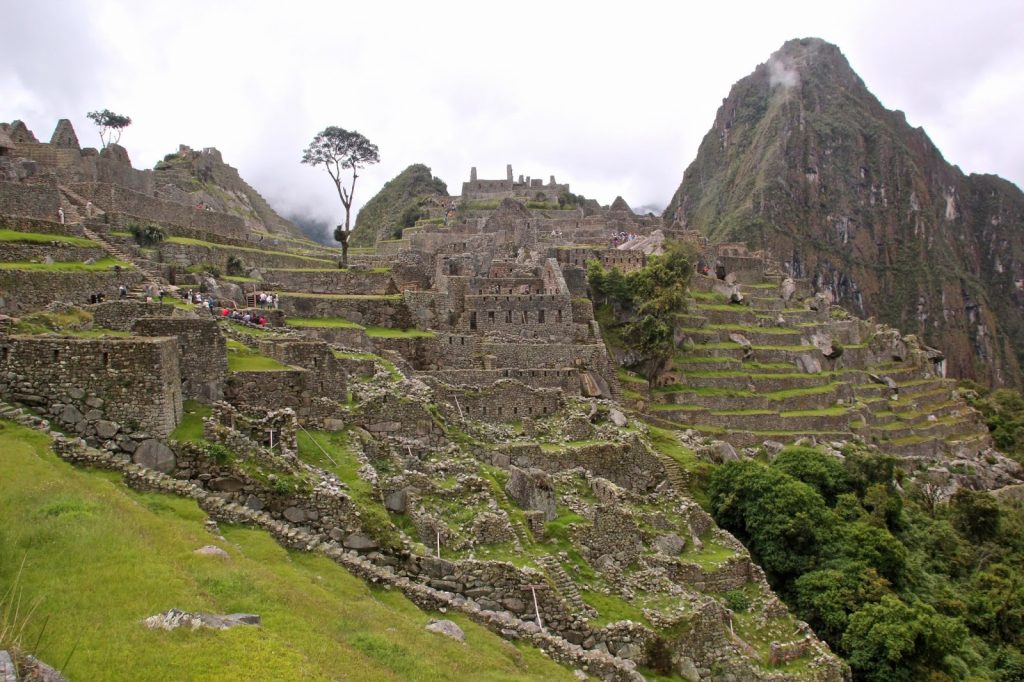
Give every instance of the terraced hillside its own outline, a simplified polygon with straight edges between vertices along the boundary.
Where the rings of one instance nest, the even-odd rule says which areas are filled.
[[[686,335],[668,373],[651,389],[642,381],[625,382],[628,398],[658,425],[678,430],[689,429],[727,441],[738,447],[760,446],[764,441],[791,442],[804,438],[820,441],[845,441],[856,437],[899,457],[909,469],[939,462],[969,468],[992,450],[991,438],[978,413],[961,398],[955,381],[942,377],[940,361],[912,337],[903,337],[885,326],[850,318],[843,311],[811,297],[801,300],[798,292],[787,303],[781,295],[783,276],[766,273],[730,287],[714,277],[697,274],[691,282],[691,297],[682,332]],[[734,290],[742,296],[742,303],[729,303]],[[797,282],[796,290],[810,291]]]

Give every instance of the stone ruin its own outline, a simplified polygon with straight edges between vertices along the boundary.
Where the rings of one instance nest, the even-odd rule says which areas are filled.
[[[266,229],[226,212],[197,210],[175,184],[199,173],[247,198],[214,150],[180,149],[152,171],[136,171],[116,150],[98,154],[80,149],[70,124],[61,123],[47,146],[18,122],[0,129],[0,220],[5,228],[53,235],[53,244],[5,253],[13,275],[0,274],[0,310],[23,318],[0,325],[0,400],[21,405],[69,433],[57,440],[62,457],[121,470],[133,486],[192,496],[219,516],[265,527],[286,544],[326,553],[360,575],[396,585],[419,604],[457,608],[509,637],[526,637],[574,664],[586,659],[604,679],[637,679],[636,664],[701,680],[727,673],[738,679],[843,679],[843,665],[777,599],[746,549],[712,520],[689,495],[689,472],[652,445],[647,424],[660,428],[701,457],[722,461],[795,442],[821,443],[836,452],[842,442],[872,443],[899,455],[911,471],[926,470],[949,486],[996,487],[1020,480],[1020,469],[994,451],[980,421],[942,375],[941,354],[889,329],[848,317],[810,282],[794,277],[770,257],[739,244],[714,245],[650,216],[637,216],[624,201],[555,208],[570,186],[532,179],[479,180],[474,169],[460,197],[427,205],[428,216],[371,252],[352,252],[348,269],[337,268],[337,251],[294,236],[254,199],[245,198]],[[673,362],[649,382],[631,373],[629,352],[609,351],[588,292],[585,269],[592,260],[628,273],[644,267],[666,237],[682,238],[696,252],[690,300]],[[76,262],[111,256],[124,264],[119,270],[76,273],[24,268],[42,255]],[[79,326],[41,334],[29,323],[55,301],[82,314]],[[158,225],[172,238],[143,249],[124,229],[134,219]],[[736,589],[754,596],[746,614],[729,611],[722,595]],[[181,423],[200,419],[202,435],[182,440]],[[333,472],[340,452],[356,476],[343,481]],[[231,265],[246,275],[231,282],[213,273]],[[630,619],[597,625],[608,608]],[[155,290],[171,291],[175,306],[151,299]],[[93,244],[61,251],[66,236]],[[258,301],[260,292],[276,294],[272,309]],[[26,414],[0,404],[0,415]]]

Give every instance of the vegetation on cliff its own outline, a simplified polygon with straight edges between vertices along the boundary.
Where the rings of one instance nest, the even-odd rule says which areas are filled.
[[[1003,502],[988,493],[962,489],[947,503],[938,502],[927,484],[905,480],[906,494],[900,490],[893,460],[848,445],[843,460],[809,447],[788,447],[771,463],[748,460],[725,463],[712,474],[709,487],[710,506],[718,523],[742,539],[767,574],[773,587],[853,668],[856,679],[881,682],[955,679],[1024,680],[1024,507],[1019,503]]]
[[[384,185],[382,189],[360,209],[350,241],[353,246],[373,246],[377,240],[385,240],[401,236],[401,228],[413,226],[420,217],[427,217],[422,205],[431,197],[448,197],[447,186],[442,180],[433,176],[430,168],[422,164],[413,164]]]
[[[998,385],[1020,385],[1020,340],[1024,331],[1024,307],[1015,280],[1020,274],[1024,196],[1016,186],[993,176],[966,176],[945,160],[923,131],[910,126],[901,112],[887,110],[868,90],[837,47],[816,39],[792,40],[732,88],[665,213],[666,220],[700,230],[716,241],[745,241],[755,248],[766,247],[794,276],[809,278],[860,317],[874,316],[945,350],[951,374]]]
[[[603,321],[609,328],[610,338],[620,339],[634,350],[639,359],[631,365],[639,366],[652,383],[674,353],[679,315],[686,311],[686,288],[691,274],[690,257],[681,244],[669,242],[663,255],[651,257],[643,268],[624,275],[617,267],[606,271],[598,261],[588,263],[588,281],[596,301],[607,308]]]

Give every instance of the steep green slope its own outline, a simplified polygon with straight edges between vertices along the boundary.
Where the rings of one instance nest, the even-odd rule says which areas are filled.
[[[423,164],[414,164],[407,168],[389,182],[371,199],[362,207],[356,218],[356,224],[351,237],[351,245],[356,246],[373,246],[377,240],[394,238],[401,227],[410,227],[415,220],[415,210],[427,197],[448,197],[446,184],[438,178],[432,176],[431,169]]]
[[[910,128],[901,112],[886,110],[868,90],[836,47],[818,39],[792,40],[732,88],[665,213],[666,220],[703,232],[715,241],[744,241],[756,248],[765,247],[796,276],[810,278],[858,316],[875,316],[946,351],[950,373],[996,384],[1020,385],[1020,350],[1024,347],[1024,298],[1016,283],[1024,279],[1024,195],[1017,187],[994,176],[967,176],[946,161],[921,128]]]
[[[395,592],[373,589],[322,556],[285,551],[263,531],[223,526],[224,541],[202,529],[206,515],[191,501],[164,495],[134,493],[110,473],[78,470],[59,460],[50,450],[45,436],[0,420],[0,598],[14,585],[13,596],[0,601],[0,626],[15,620],[15,605],[20,604],[18,621],[31,612],[21,643],[57,667],[71,655],[64,672],[73,680],[451,680],[573,679],[570,673],[532,648],[518,648],[456,614],[446,614],[466,631],[466,645],[423,630],[430,617]],[[171,608],[217,613],[250,612],[262,615],[262,627],[239,627],[225,631],[151,631],[139,624],[143,618]],[[213,543],[230,553],[231,559],[194,555],[193,549]]]

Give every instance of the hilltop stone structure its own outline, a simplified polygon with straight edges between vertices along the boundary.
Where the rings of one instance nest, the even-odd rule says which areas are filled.
[[[215,517],[265,528],[287,546],[323,553],[364,578],[396,587],[424,608],[455,608],[510,638],[522,638],[606,680],[638,680],[637,665],[698,680],[843,680],[846,668],[777,598],[748,552],[692,499],[691,470],[655,445],[654,431],[700,458],[720,460],[776,451],[786,443],[874,446],[898,456],[909,475],[929,474],[950,493],[958,487],[995,488],[1021,480],[1020,468],[995,450],[981,420],[944,376],[944,357],[915,338],[847,315],[814,282],[791,277],[769,252],[752,252],[742,243],[712,244],[694,232],[634,213],[620,196],[608,207],[572,200],[568,185],[529,179],[479,180],[474,169],[460,197],[428,202],[416,224],[349,256],[350,268],[338,269],[338,251],[302,238],[254,197],[214,151],[182,148],[149,171],[136,171],[119,150],[82,150],[69,123],[61,121],[50,143],[40,143],[20,121],[0,127],[0,226],[26,237],[5,244],[0,287],[0,401],[0,414],[67,433],[55,438],[60,456],[121,471],[134,487],[190,496]],[[590,262],[632,273],[662,253],[665,238],[690,244],[695,269],[674,359],[656,377],[638,377],[632,351],[609,345],[586,280]],[[745,613],[731,611],[722,595],[742,589],[753,605]],[[197,209],[194,191],[239,202]],[[146,242],[132,227],[157,227],[163,238]],[[250,206],[246,219],[226,207]]]

